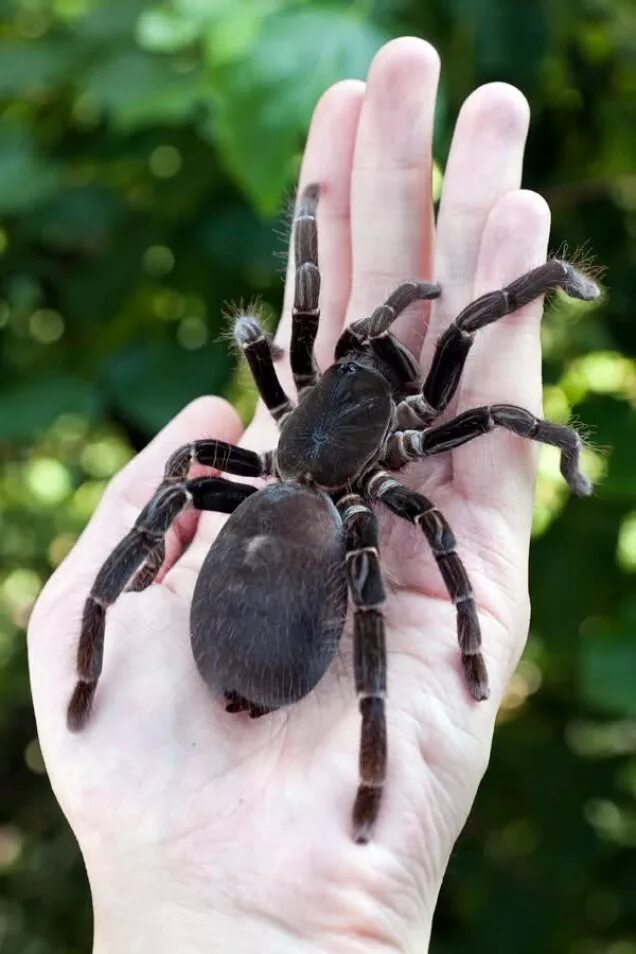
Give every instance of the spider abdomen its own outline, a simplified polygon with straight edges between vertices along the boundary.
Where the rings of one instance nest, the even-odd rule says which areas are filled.
[[[336,363],[326,371],[318,383],[289,415],[282,426],[277,453],[278,468],[283,479],[312,483],[326,489],[340,488],[350,482],[374,459],[381,447],[391,419],[392,405],[389,384],[380,374],[354,361]]]
[[[191,612],[191,637],[194,656],[201,675],[216,694],[235,693],[258,706],[273,708],[292,703],[306,695],[322,677],[336,652],[346,613],[347,597],[344,556],[345,544],[340,517],[327,495],[292,483],[268,486],[244,501],[228,520],[207,555],[196,583]]]

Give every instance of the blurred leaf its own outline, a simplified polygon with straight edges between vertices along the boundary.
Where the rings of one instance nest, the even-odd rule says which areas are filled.
[[[636,714],[636,639],[633,630],[622,632],[612,632],[607,634],[587,635],[584,640],[580,660],[579,677],[581,694],[591,704],[610,712],[632,715]]]
[[[80,39],[85,40],[97,41],[103,48],[104,44],[122,39],[129,39],[139,16],[147,6],[147,0],[89,0],[86,13],[75,21],[75,29]]]
[[[24,441],[32,440],[63,413],[74,414],[93,418],[99,411],[100,403],[93,386],[76,378],[60,375],[39,380],[0,392],[0,438],[5,440]]]
[[[538,68],[548,36],[548,28],[544,8],[532,0],[517,0],[513,3],[503,3],[499,0],[451,0],[456,13],[459,31],[469,36],[477,65],[488,75],[492,74],[501,78],[507,78],[507,72],[514,69],[518,82],[526,83],[531,82]]]
[[[281,6],[280,2],[269,0],[269,13],[262,8],[257,9],[256,16],[254,8],[255,4],[253,0],[251,4],[233,4],[207,33],[205,46],[208,62],[213,66],[220,65],[250,54],[256,45],[257,39],[268,19],[275,13],[272,7]],[[258,5],[264,0],[257,0]]]
[[[28,131],[18,125],[6,123],[0,130],[0,213],[12,214],[32,206],[50,196],[58,186],[61,178],[61,171],[58,165],[41,157],[37,152],[33,141]]]
[[[607,475],[599,488],[604,497],[628,501],[636,496],[636,456],[634,450],[636,446],[636,415],[630,403],[602,396],[587,399],[577,410],[580,418],[590,430],[592,447],[597,444],[607,456],[608,462]]]
[[[116,53],[93,69],[87,76],[83,90],[102,108],[118,127],[124,130],[162,122],[169,123],[180,123],[191,117],[198,104],[205,101],[206,94],[200,73],[196,71],[178,75],[171,67],[169,61],[159,59],[141,51],[130,50]]]
[[[290,161],[306,129],[311,112],[321,93],[334,82],[343,78],[364,76],[370,60],[383,41],[383,35],[378,29],[353,11],[341,8],[317,7],[290,11],[270,16],[264,23],[256,46],[243,57],[213,69],[215,109],[211,131],[229,170],[263,213],[271,213],[278,205],[290,175]]]
[[[209,63],[221,63],[241,54],[247,53],[269,17],[287,7],[296,5],[292,0],[244,0],[239,4],[232,0],[174,0],[170,6],[162,5],[145,11],[140,18],[137,30],[137,40],[144,49],[162,53],[180,50],[198,40],[204,43]]]
[[[64,78],[78,58],[78,49],[67,41],[40,40],[36,41],[5,41],[2,46],[2,54],[0,58],[0,97],[18,94],[28,96],[34,93],[50,92],[50,87]]]
[[[87,185],[59,189],[49,202],[41,205],[24,223],[24,237],[59,250],[91,251],[100,248],[125,215],[125,208],[120,200],[111,190],[96,185]]]
[[[107,386],[111,401],[121,412],[124,418],[148,434],[153,434],[193,399],[199,395],[219,392],[229,376],[230,364],[226,349],[222,345],[212,344],[193,351],[177,348],[168,341],[153,341],[132,346],[112,358],[107,371]]]
[[[144,11],[137,26],[137,37],[141,46],[148,51],[164,53],[176,51],[190,44],[198,37],[200,32],[198,22],[182,17],[175,9],[165,8]]]
[[[196,238],[203,253],[213,255],[216,260],[225,267],[232,268],[239,260],[243,267],[249,269],[252,273],[263,274],[271,271],[274,260],[273,237],[277,231],[281,232],[284,226],[280,218],[263,220],[242,203],[227,204],[217,203],[213,213],[203,219]]]

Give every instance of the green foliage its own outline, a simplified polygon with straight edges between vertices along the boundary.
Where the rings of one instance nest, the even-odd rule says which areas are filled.
[[[507,949],[519,954],[634,954],[636,747],[636,608],[633,598],[636,563],[636,379],[633,303],[636,298],[636,183],[634,177],[634,8],[629,0],[439,0],[341,4],[304,0],[0,0],[0,53],[0,556],[0,949],[10,954],[77,952],[89,949],[89,901],[79,854],[47,786],[30,706],[23,632],[38,589],[78,536],[112,473],[191,397],[204,392],[229,392],[243,410],[250,401],[220,338],[224,302],[258,294],[277,307],[282,289],[275,236],[314,103],[330,82],[364,73],[384,38],[405,33],[425,36],[437,45],[444,63],[437,119],[436,159],[442,168],[460,102],[476,84],[500,78],[522,86],[534,109],[524,181],[547,196],[553,210],[553,245],[588,243],[606,268],[609,293],[596,310],[559,300],[544,321],[546,412],[556,420],[581,419],[591,428],[587,466],[603,479],[589,502],[570,501],[550,452],[541,457],[531,568],[533,616],[530,646],[506,698],[489,773],[450,867],[435,923],[435,953]]]
[[[13,214],[29,209],[53,195],[60,184],[60,169],[39,155],[29,130],[19,123],[6,122],[0,133],[0,211],[4,214]]]
[[[318,96],[333,82],[350,77],[364,77],[371,58],[387,36],[366,19],[363,8],[322,7],[317,5],[286,3],[276,0],[238,4],[225,0],[207,4],[184,2],[149,10],[139,20],[138,39],[143,48],[160,53],[182,51],[198,43],[200,54],[199,62],[212,111],[203,126],[216,146],[227,171],[261,211],[269,214],[278,208],[283,190],[290,180],[291,161]]]

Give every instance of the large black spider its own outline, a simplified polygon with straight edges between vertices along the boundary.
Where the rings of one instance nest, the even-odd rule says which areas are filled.
[[[486,699],[489,689],[473,592],[447,521],[430,500],[402,485],[392,473],[411,461],[443,453],[497,427],[560,448],[562,475],[576,494],[589,494],[590,484],[579,470],[580,438],[574,429],[542,420],[520,407],[504,404],[473,408],[442,424],[433,425],[454,396],[475,332],[557,287],[574,297],[586,300],[598,297],[598,287],[566,261],[553,259],[468,305],[438,340],[430,369],[422,385],[418,361],[389,331],[394,320],[413,301],[439,297],[438,285],[413,280],[400,285],[371,316],[356,321],[340,335],[333,363],[321,376],[312,353],[318,327],[320,282],[316,214],[320,187],[310,184],[300,198],[294,225],[295,285],[290,361],[299,401],[294,408],[275,374],[273,347],[254,316],[239,316],[234,335],[244,352],[261,397],[281,429],[277,449],[261,454],[208,438],[180,448],[168,459],[163,481],[128,533],[101,567],[85,605],[77,658],[78,681],[68,707],[68,728],[79,731],[88,718],[102,666],[106,610],[124,589],[142,590],[154,580],[164,559],[164,535],[177,515],[188,506],[232,514],[209,551],[198,576],[191,609],[191,644],[199,671],[211,690],[225,698],[227,712],[247,712],[254,718],[303,698],[318,682],[334,657],[344,624],[349,594],[354,606],[354,671],[361,715],[360,779],[353,811],[353,836],[360,844],[368,840],[379,809],[387,757],[385,717],[386,655],[382,608],[385,597],[379,558],[377,524],[370,503],[378,499],[396,515],[420,526],[433,553],[457,613],[458,639],[466,684],[474,700]],[[236,475],[277,479],[262,489],[214,476],[187,479],[192,462]]]

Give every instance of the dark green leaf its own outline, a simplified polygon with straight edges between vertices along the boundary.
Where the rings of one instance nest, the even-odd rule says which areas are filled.
[[[609,712],[636,715],[636,637],[633,629],[626,631],[613,631],[607,634],[587,635],[584,640],[580,660],[580,688],[582,696],[591,704]]]
[[[197,71],[179,75],[172,69],[169,62],[137,50],[131,50],[117,53],[94,68],[87,77],[84,90],[107,114],[117,126],[123,129],[131,129],[162,122],[169,123],[181,123],[192,117],[198,104],[205,102],[205,88]]]
[[[329,85],[343,78],[364,76],[371,58],[382,42],[382,33],[365,19],[344,8],[318,8],[294,10],[270,16],[264,24],[257,45],[244,56],[212,71],[215,82],[215,111],[211,131],[228,167],[242,187],[262,211],[270,213],[277,208],[290,175],[290,160],[303,135],[313,108],[320,95]]]
[[[62,375],[39,380],[0,392],[0,439],[20,441],[32,440],[62,414],[70,414],[93,417],[99,412],[100,403],[96,392],[92,385],[77,378]]]
[[[54,162],[45,160],[36,150],[33,140],[25,129],[13,124],[5,124],[0,130],[0,213],[10,214],[29,209],[50,196],[59,185],[61,177],[60,167]]]
[[[0,98],[12,95],[22,95],[29,96],[35,93],[50,92],[51,86],[67,76],[79,54],[77,48],[68,42],[37,40],[39,41],[12,41],[3,43],[0,59]]]
[[[199,395],[217,393],[228,378],[231,367],[226,348],[215,343],[194,351],[177,348],[166,340],[137,344],[114,356],[108,368],[107,383],[110,399],[128,421],[149,434],[153,434],[190,401]]]

